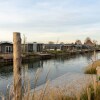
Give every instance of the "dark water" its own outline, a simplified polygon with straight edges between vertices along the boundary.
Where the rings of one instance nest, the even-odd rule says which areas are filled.
[[[93,58],[93,54],[91,53],[88,54],[80,55],[69,57],[60,57],[48,60],[41,61],[37,61],[30,63],[29,63],[22,65],[22,77],[23,77],[27,76],[30,80],[31,88],[35,87],[34,86],[34,77],[38,68],[42,69],[41,70],[39,78],[37,85],[38,86],[44,83],[45,83],[46,77],[49,71],[48,79],[50,79],[51,80],[56,78],[68,72],[79,73],[84,73],[84,68],[90,63],[92,58]],[[12,66],[5,66],[0,68],[0,93],[1,91],[4,95],[6,93],[6,89],[7,85],[12,83],[13,77],[13,71]],[[100,53],[97,53],[97,57],[99,60],[100,56]]]

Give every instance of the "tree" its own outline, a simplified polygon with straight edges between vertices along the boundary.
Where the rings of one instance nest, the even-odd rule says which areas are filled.
[[[97,41],[95,40],[93,40],[94,45],[96,46],[97,45]]]
[[[92,42],[91,38],[88,37],[86,38],[84,43],[87,43],[89,40],[92,44]]]
[[[81,40],[76,40],[75,44],[80,45],[82,44]]]
[[[53,41],[49,41],[48,44],[54,44],[54,42]]]
[[[60,42],[60,44],[64,44],[64,42]]]

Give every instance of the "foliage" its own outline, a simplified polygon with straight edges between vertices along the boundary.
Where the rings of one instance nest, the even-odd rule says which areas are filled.
[[[54,44],[54,42],[53,41],[49,41],[48,44]]]

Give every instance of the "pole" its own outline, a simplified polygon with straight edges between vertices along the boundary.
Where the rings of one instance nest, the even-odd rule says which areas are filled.
[[[21,40],[20,33],[18,32],[13,32],[13,66],[14,80],[14,100],[22,100],[22,91],[21,78]]]

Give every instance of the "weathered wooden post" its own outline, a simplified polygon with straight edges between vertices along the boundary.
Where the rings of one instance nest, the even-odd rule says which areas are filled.
[[[22,100],[22,91],[21,78],[21,40],[20,33],[18,32],[13,32],[13,66],[14,80],[14,100]]]

